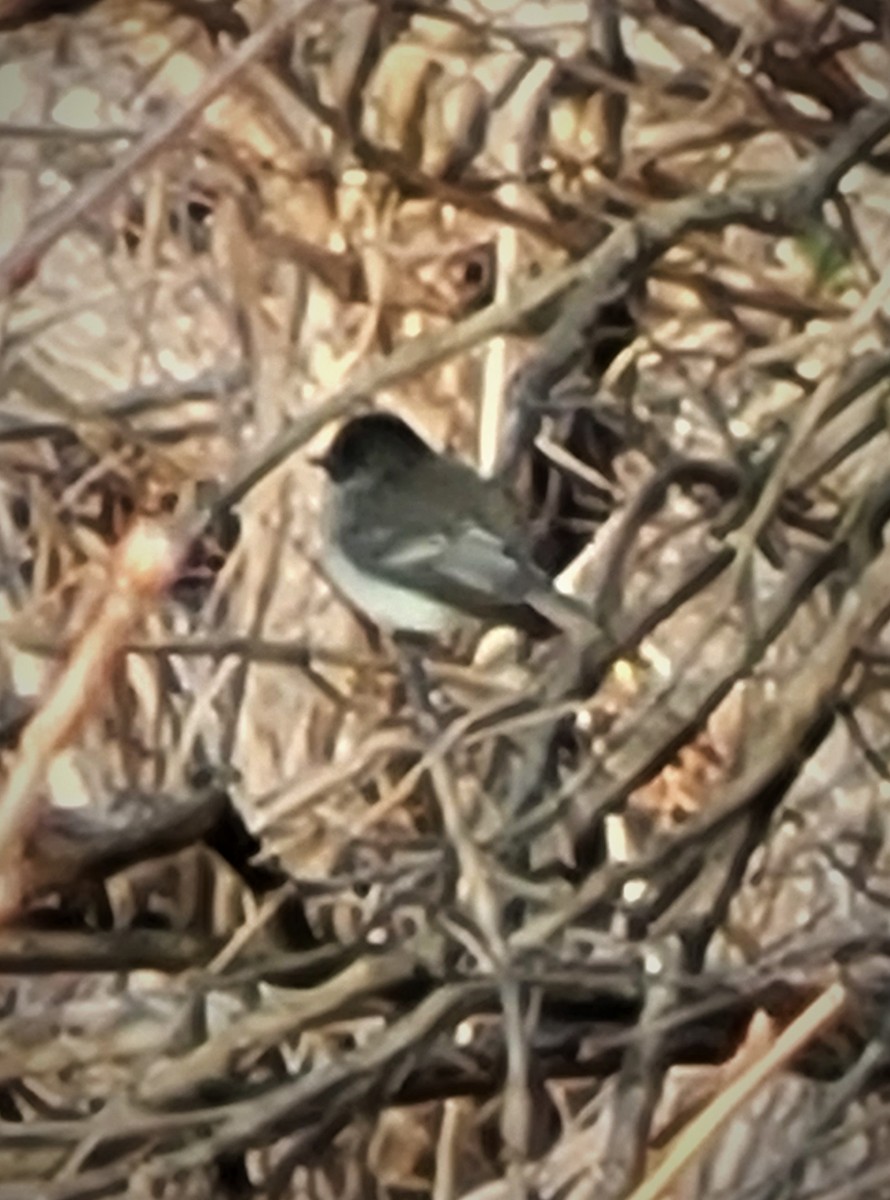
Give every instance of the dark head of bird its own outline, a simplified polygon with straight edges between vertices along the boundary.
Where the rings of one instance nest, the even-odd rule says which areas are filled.
[[[362,476],[383,474],[398,466],[406,466],[435,453],[407,423],[394,414],[375,412],[352,418],[342,425],[325,454],[316,460],[334,482],[343,483],[358,475]]]

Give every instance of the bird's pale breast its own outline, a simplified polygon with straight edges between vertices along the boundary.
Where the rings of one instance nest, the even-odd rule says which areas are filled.
[[[460,620],[459,614],[450,606],[424,593],[403,587],[380,576],[365,571],[358,567],[331,542],[324,553],[324,566],[332,582],[355,607],[366,614],[375,624],[390,632],[409,632],[440,635],[453,628]]]

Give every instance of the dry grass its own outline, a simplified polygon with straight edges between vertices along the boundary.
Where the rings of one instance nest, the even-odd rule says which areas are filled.
[[[573,1197],[829,1197],[890,1195],[885,1063],[887,852],[887,443],[890,58],[880,5],[654,0],[551,4],[98,2],[58,14],[43,0],[14,0],[0,9],[0,870],[0,1200],[29,1197]],[[319,480],[307,457],[343,415],[368,401],[406,413],[428,436],[501,474],[526,512],[543,564],[596,606],[603,632],[579,654],[555,638],[529,647],[500,630],[430,650],[428,668],[446,718],[438,735],[405,702],[393,651],[333,596],[316,566]]]

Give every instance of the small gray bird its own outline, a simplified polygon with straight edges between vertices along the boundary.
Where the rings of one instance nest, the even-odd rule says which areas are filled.
[[[340,428],[327,452],[318,461],[330,478],[324,517],[323,565],[331,581],[350,603],[381,628],[395,634],[445,635],[473,616],[489,624],[509,624],[535,634],[558,628],[589,638],[596,628],[592,614],[583,604],[555,590],[548,576],[534,562],[516,510],[496,483],[481,477],[469,465],[432,449],[406,422],[393,414],[371,413],[350,419]]]

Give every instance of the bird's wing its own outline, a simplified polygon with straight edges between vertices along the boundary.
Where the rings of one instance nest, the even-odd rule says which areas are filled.
[[[583,641],[599,630],[593,613],[585,603],[555,590],[549,577],[522,552],[489,531],[473,525],[452,533],[402,539],[389,545],[375,561],[379,573],[394,582],[426,593],[483,618],[498,617],[529,627],[529,608],[547,625],[561,628]]]
[[[500,616],[511,622],[525,613],[527,592],[537,588],[549,589],[549,578],[534,565],[511,506],[468,468],[464,470],[460,495],[460,514],[455,512],[453,464],[449,464],[449,474],[424,471],[422,488],[369,492],[366,503],[352,505],[345,520],[342,513],[338,533],[355,564],[403,587],[428,594],[452,606],[485,618]]]
[[[537,569],[524,559],[512,553],[511,548],[497,535],[476,525],[467,525],[445,533],[427,534],[395,540],[386,548],[382,548],[376,565],[383,574],[400,581],[422,581],[425,589],[453,588],[466,589],[501,603],[520,603],[526,590],[537,580]]]

